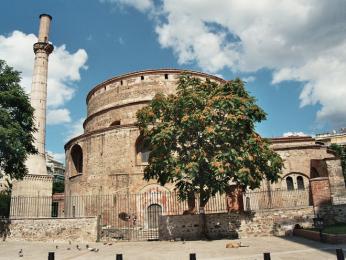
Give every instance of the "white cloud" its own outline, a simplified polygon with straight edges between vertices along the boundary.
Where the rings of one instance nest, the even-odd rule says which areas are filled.
[[[48,110],[47,117],[47,124],[50,125],[54,125],[71,122],[70,112],[68,109],[64,108],[62,109],[52,109]]]
[[[85,118],[80,118],[80,119],[72,123],[68,126],[68,133],[66,137],[65,141],[69,141],[69,140],[82,134],[83,134],[84,130],[83,125],[83,121],[84,123]]]
[[[51,151],[47,151],[48,154],[50,155],[56,160],[63,163],[65,162],[65,153],[56,153]]]
[[[322,107],[317,114],[317,120],[339,125],[346,124],[346,106],[342,103],[346,98],[346,5],[346,1],[342,0],[327,1],[321,0],[284,0],[280,1],[272,0],[253,1],[249,0],[219,0],[215,1],[205,0],[192,1],[188,0],[167,0],[157,1],[155,6],[152,1],[107,0],[119,4],[128,5],[147,13],[149,17],[154,19],[158,40],[162,47],[172,49],[180,64],[195,63],[204,70],[214,73],[226,68],[234,71],[251,72],[264,68],[273,70],[273,84],[277,84],[285,80],[295,80],[304,82],[305,86],[300,96],[301,106],[318,104]]]
[[[146,11],[152,8],[153,6],[153,2],[150,0],[100,0],[100,2],[106,2],[113,3],[119,5],[126,5],[131,6],[140,11]]]
[[[48,90],[47,96],[48,112],[62,107],[67,101],[71,100],[75,91],[74,83],[80,80],[80,70],[87,69],[85,64],[87,60],[87,54],[84,49],[80,49],[73,53],[68,52],[65,45],[57,46],[49,57],[48,74],[48,82],[47,86]],[[34,34],[26,34],[19,31],[15,31],[6,36],[0,34],[0,57],[6,61],[11,66],[15,69],[22,72],[21,76],[22,78],[21,85],[23,86],[27,93],[30,93],[33,69],[34,61],[34,54],[32,48],[33,44],[38,40]],[[61,121],[66,123],[66,111],[65,114],[65,121]],[[66,109],[59,109],[61,111]]]
[[[242,78],[242,80],[248,83],[254,82],[256,79],[257,78],[253,76],[250,76]]]
[[[283,134],[283,137],[298,136],[309,136],[303,132],[287,132]]]

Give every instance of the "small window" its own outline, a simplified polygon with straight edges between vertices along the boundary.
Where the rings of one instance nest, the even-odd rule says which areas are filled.
[[[117,120],[113,122],[109,125],[112,126],[117,126],[121,124],[120,120]]]
[[[136,145],[136,158],[137,164],[147,164],[149,160],[149,158],[150,150],[148,145],[143,138],[143,137],[140,136],[137,140]]]
[[[297,186],[298,190],[304,190],[305,189],[303,177],[302,176],[298,176],[297,179]]]
[[[148,163],[149,159],[149,157],[150,151],[148,147],[143,147],[143,148],[140,153],[141,153],[141,161],[144,163]]]
[[[168,74],[164,74],[166,81],[168,78]]]
[[[292,177],[287,177],[286,180],[287,190],[294,190],[293,181]]]
[[[141,80],[144,80],[144,76],[141,76]]]
[[[123,85],[123,81],[121,79],[120,84],[121,85]]]

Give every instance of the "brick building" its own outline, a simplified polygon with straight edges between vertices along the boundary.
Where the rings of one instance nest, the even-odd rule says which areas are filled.
[[[174,93],[179,75],[185,71],[172,69],[143,71],[127,74],[110,79],[98,85],[90,91],[86,99],[87,107],[87,117],[83,124],[84,130],[83,134],[70,140],[65,146],[66,160],[65,187],[65,216],[81,216],[97,214],[101,216],[101,221],[106,227],[125,225],[129,229],[144,232],[158,227],[158,215],[167,215],[182,214],[186,206],[179,206],[170,195],[173,189],[173,185],[162,187],[154,181],[148,182],[143,180],[143,171],[148,159],[149,150],[143,145],[139,130],[136,126],[136,112],[141,108],[147,105],[157,92],[168,94]],[[318,143],[311,137],[294,137],[271,138],[271,147],[285,160],[280,182],[272,184],[264,181],[258,192],[247,192],[239,194],[238,201],[224,195],[207,204],[211,212],[222,212],[239,209],[252,210],[258,210],[270,208],[284,208],[328,204],[341,204],[344,200],[345,194],[345,188],[340,161],[325,145]],[[191,75],[204,80],[208,78],[213,81],[224,83],[223,79],[200,72],[188,71]]]

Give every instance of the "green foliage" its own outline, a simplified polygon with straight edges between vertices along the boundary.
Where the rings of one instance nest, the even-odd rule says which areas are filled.
[[[33,118],[33,109],[30,104],[28,97],[20,86],[20,73],[7,65],[4,61],[0,60],[0,167],[1,171],[12,178],[19,179],[23,178],[27,172],[27,168],[25,166],[25,161],[28,154],[35,153],[36,149],[33,145],[33,133],[35,129]]]
[[[337,156],[341,159],[341,163],[343,172],[343,175],[345,179],[345,183],[346,181],[346,147],[336,144],[331,144],[329,148],[333,151],[334,151]]]
[[[149,163],[144,172],[144,179],[157,179],[160,184],[174,183],[181,199],[186,200],[191,194],[200,196],[200,206],[204,206],[212,195],[225,192],[229,186],[229,182],[234,182],[244,189],[248,187],[252,189],[259,187],[261,180],[265,178],[273,182],[278,180],[282,165],[282,160],[279,155],[269,148],[269,144],[254,131],[255,123],[260,122],[266,118],[266,114],[260,107],[256,105],[254,97],[250,96],[245,89],[243,82],[239,79],[220,84],[208,80],[204,82],[188,75],[181,75],[179,82],[176,95],[165,96],[161,94],[157,94],[148,106],[137,112],[138,126],[151,148]]]
[[[56,180],[58,181],[54,181],[53,184],[53,194],[56,193],[63,193],[64,191],[64,181]]]

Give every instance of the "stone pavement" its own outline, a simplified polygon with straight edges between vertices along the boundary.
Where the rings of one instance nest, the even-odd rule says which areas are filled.
[[[271,260],[310,260],[325,260],[336,260],[335,248],[342,248],[346,249],[346,245],[333,245],[323,244],[299,238],[258,237],[256,238],[246,238],[238,240],[232,240],[232,242],[241,241],[243,245],[248,245],[248,247],[229,249],[224,247],[230,240],[205,241],[169,242],[117,242],[110,245],[105,245],[102,243],[89,243],[90,247],[98,248],[100,252],[91,252],[86,249],[86,244],[78,244],[82,248],[80,251],[76,249],[76,243],[69,244],[65,243],[39,242],[16,242],[12,241],[0,242],[0,260],[11,260],[15,259],[32,260],[44,260],[48,259],[48,251],[55,251],[55,260],[69,260],[73,259],[80,260],[115,260],[116,253],[122,253],[124,260],[189,260],[189,253],[196,253],[197,259],[234,260],[238,259],[245,260],[263,260],[263,252],[271,252]],[[18,257],[18,251],[23,248],[23,257]],[[72,249],[67,250],[68,246]],[[58,244],[58,249],[55,248]]]

